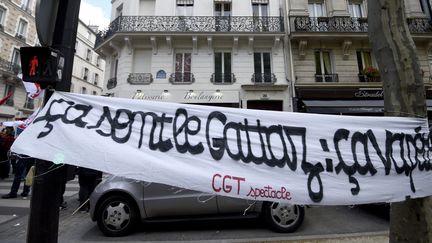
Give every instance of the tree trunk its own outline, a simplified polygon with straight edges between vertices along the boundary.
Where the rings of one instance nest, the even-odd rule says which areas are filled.
[[[427,118],[424,85],[418,59],[416,53],[415,46],[407,25],[403,0],[373,0],[368,2],[368,15],[369,37],[375,57],[377,61],[383,83],[385,116],[419,117]],[[408,199],[403,202],[391,204],[390,221],[390,242],[432,242],[432,202],[431,198],[416,199]]]

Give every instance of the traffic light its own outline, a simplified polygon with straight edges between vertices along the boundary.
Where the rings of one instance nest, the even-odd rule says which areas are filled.
[[[60,82],[62,78],[62,73],[64,65],[64,58],[62,54],[58,51],[48,47],[21,47],[20,51],[22,74],[22,79],[27,82],[32,82],[41,84],[43,86]]]

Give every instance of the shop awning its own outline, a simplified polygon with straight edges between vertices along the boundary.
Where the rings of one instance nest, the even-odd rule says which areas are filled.
[[[384,100],[302,100],[306,107],[307,112],[316,113],[336,114],[343,113],[384,113]],[[428,111],[432,111],[432,100],[426,100],[427,108]]]
[[[192,5],[194,4],[194,0],[177,0],[177,5]]]
[[[305,105],[308,112],[315,113],[337,114],[344,113],[384,113],[384,100],[302,100]]]
[[[264,4],[268,4],[270,2],[267,0],[252,0],[253,5],[254,4],[258,4],[260,3]]]

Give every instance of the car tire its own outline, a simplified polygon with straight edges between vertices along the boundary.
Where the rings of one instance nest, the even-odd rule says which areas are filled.
[[[134,202],[126,196],[118,195],[114,195],[106,198],[100,205],[97,216],[97,224],[102,233],[107,236],[114,237],[124,236],[132,233],[136,225],[139,218],[139,213]]]
[[[296,205],[284,203],[274,202],[265,202],[263,205],[263,212],[262,214],[268,226],[273,230],[277,232],[284,233],[288,233],[296,231],[302,223],[304,219],[305,212],[303,206]]]

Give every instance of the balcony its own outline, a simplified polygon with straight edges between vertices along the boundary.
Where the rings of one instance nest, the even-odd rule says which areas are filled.
[[[26,37],[22,34],[18,33],[15,35],[16,38],[24,42],[26,41]]]
[[[182,73],[180,72],[175,72],[170,75],[169,81],[173,84],[190,84],[194,82],[195,80],[193,73],[187,72]]]
[[[153,81],[153,77],[151,73],[130,73],[128,77],[127,82],[133,85],[144,85],[151,84]]]
[[[299,17],[294,17],[294,27],[295,31],[302,32],[341,32],[368,33],[368,25],[367,18],[338,17],[306,17],[303,16]],[[425,18],[407,18],[408,27],[411,33],[432,33],[432,28],[430,19]]]
[[[262,33],[280,33],[284,32],[283,19],[282,17],[263,17],[241,16],[226,17],[212,16],[120,16],[112,22],[107,29],[98,33],[97,36],[95,46],[97,47],[102,43],[112,36],[117,33],[164,33],[193,32],[216,33],[249,33],[253,32]]]
[[[214,84],[231,84],[235,82],[236,80],[235,75],[231,73],[213,73],[211,78],[211,82]]]
[[[116,87],[117,85],[117,78],[115,77],[111,78],[110,78],[107,83],[107,89],[112,89]]]
[[[3,59],[0,59],[0,70],[4,72],[7,72],[11,74],[17,75],[21,69],[20,65],[14,63]]]
[[[294,22],[295,27],[295,31],[316,32],[368,32],[368,27],[367,18],[336,17],[320,17],[316,18],[308,17],[295,17]]]
[[[252,82],[255,84],[274,84],[277,80],[274,74],[275,73],[254,73],[252,76]]]
[[[30,6],[22,5],[20,8],[25,12],[29,14],[30,15],[32,15],[32,10]]]
[[[409,18],[410,19],[407,19],[409,28],[411,33],[432,33],[432,31],[431,20],[430,20],[426,18]]]
[[[318,82],[339,82],[338,78],[338,74],[315,74],[315,81]]]
[[[362,82],[381,82],[381,80],[380,76],[370,76],[359,74],[358,77],[359,77],[359,81]]]

